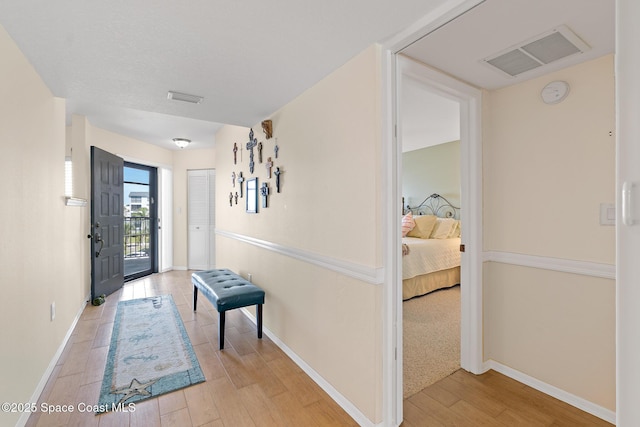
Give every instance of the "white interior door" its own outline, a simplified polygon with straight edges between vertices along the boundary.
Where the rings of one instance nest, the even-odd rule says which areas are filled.
[[[205,170],[194,170],[188,171],[188,269],[203,270],[214,268],[215,262],[215,242],[214,238],[215,220],[215,171],[211,169]]]
[[[617,195],[616,242],[617,258],[616,262],[617,336],[617,391],[616,426],[631,426],[640,425],[640,406],[637,401],[640,394],[640,327],[640,282],[640,264],[637,259],[640,249],[640,124],[638,118],[640,114],[640,50],[636,47],[639,36],[637,18],[640,14],[640,3],[636,0],[616,0],[616,62],[617,166]]]

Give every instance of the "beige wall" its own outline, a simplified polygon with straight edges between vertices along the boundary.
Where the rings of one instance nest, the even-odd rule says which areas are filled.
[[[173,263],[174,268],[187,268],[187,204],[187,170],[215,168],[215,149],[201,149],[169,150],[138,140],[130,138],[92,126],[82,117],[78,117],[73,123],[74,132],[77,126],[85,130],[86,161],[89,165],[89,146],[94,145],[122,157],[126,160],[143,164],[171,169],[173,173]]]
[[[172,167],[173,161],[174,151],[121,135],[87,124],[88,134],[86,144],[88,149],[93,145],[111,153],[121,157],[127,161],[138,162],[153,166],[157,166]]]
[[[251,272],[254,282],[266,290],[264,325],[373,422],[381,420],[381,304],[382,286],[365,282],[314,264],[307,259],[310,255],[330,258],[332,265],[347,263],[351,269],[358,267],[371,270],[381,267],[380,208],[380,143],[379,51],[372,46],[270,117],[280,150],[278,159],[271,159],[283,169],[281,194],[275,192],[275,178],[267,179],[264,164],[258,164],[257,153],[255,173],[261,183],[267,181],[271,189],[270,206],[256,214],[245,214],[244,201],[229,208],[228,195],[233,190],[230,175],[242,171],[245,177],[252,177],[248,167],[249,155],[245,149],[238,164],[234,166],[232,149],[234,142],[243,149],[250,129],[228,126],[216,134],[217,155],[216,160],[217,230],[229,233],[235,233],[275,245],[286,252],[301,255],[299,259],[241,241],[227,235],[217,237],[217,264],[246,275]],[[253,126],[256,138],[263,143],[263,157],[273,156],[274,139],[265,140],[260,124]]]
[[[431,194],[436,193],[444,197],[455,206],[460,206],[460,141],[453,141],[434,146],[403,153],[402,158],[403,163],[402,188],[402,195],[404,199],[404,205],[417,206]]]
[[[173,165],[175,210],[186,203],[186,169],[217,168],[217,229],[261,240],[301,255],[299,259],[219,234],[217,264],[252,276],[267,292],[265,326],[374,423],[381,421],[382,287],[309,262],[309,254],[327,258],[330,263],[374,272],[382,266],[381,210],[380,108],[378,51],[371,47],[272,116],[281,151],[277,164],[283,168],[282,194],[276,194],[272,178],[270,207],[248,216],[241,206],[227,207],[231,172],[242,170],[249,177],[246,150],[241,164],[233,166],[231,147],[235,141],[243,148],[248,129],[226,126],[216,136],[217,150],[195,155],[187,151],[167,154],[146,144],[119,139],[76,118],[70,131],[88,145],[101,145],[121,154]],[[613,263],[613,228],[598,226],[599,202],[613,202],[614,141],[607,133],[614,129],[612,57],[605,57],[546,77],[486,94],[484,113],[484,226],[485,250],[600,263]],[[63,206],[65,140],[64,101],[54,98],[5,32],[0,29],[0,90],[8,102],[0,103],[0,139],[4,147],[0,167],[5,208],[0,215],[0,285],[3,291],[0,319],[3,325],[0,342],[13,344],[3,347],[0,388],[2,401],[29,401],[84,301],[88,287],[85,253],[87,209]],[[610,280],[490,262],[485,264],[485,356],[610,409],[614,408],[614,283]],[[539,90],[551,79],[565,79],[573,86],[570,97],[560,105],[546,106],[539,101]],[[88,163],[81,162],[76,195],[88,198]],[[186,240],[175,243],[174,264],[186,263]],[[18,415],[0,413],[0,423],[15,424]],[[274,140],[265,141],[258,123],[253,128],[269,152]],[[49,321],[50,303],[56,301],[57,319]],[[266,178],[263,164],[256,169],[261,182]],[[176,237],[184,225],[175,217]]]
[[[186,182],[180,178],[187,170],[213,166],[214,150],[186,150],[182,152],[167,150],[94,127],[82,116],[72,116],[72,126],[65,127],[65,101],[54,97],[5,31],[0,26],[0,53],[2,60],[0,71],[0,92],[8,102],[0,103],[0,138],[3,154],[0,158],[1,192],[4,198],[3,209],[0,213],[0,285],[3,295],[0,305],[0,324],[5,325],[0,333],[0,342],[4,343],[0,368],[0,397],[3,402],[28,402],[39,388],[64,341],[89,294],[90,284],[90,268],[88,254],[89,207],[66,207],[64,201],[64,161],[71,148],[74,167],[74,197],[90,199],[89,146],[95,145],[131,160],[175,169],[177,180],[174,191],[179,201],[186,198]],[[21,414],[0,412],[0,425],[16,425]],[[186,259],[186,243],[175,247],[177,259]],[[178,234],[182,227],[176,227],[177,240],[186,242],[186,236]],[[51,305],[55,301],[56,319],[50,320]]]
[[[615,131],[613,56],[607,56],[550,75],[489,93],[485,96],[484,127],[484,181],[486,206],[484,243],[488,249],[603,263],[615,263],[615,236],[613,226],[599,226],[599,203],[614,203],[615,137],[608,133]],[[570,96],[558,105],[547,105],[542,102],[539,94],[544,85],[553,80],[566,80],[571,86]]]
[[[84,208],[66,207],[64,203],[65,102],[53,96],[1,26],[0,28],[0,92],[3,100],[0,104],[0,139],[2,146],[0,161],[0,184],[3,200],[0,215],[0,288],[2,295],[0,302],[0,341],[2,345],[2,362],[0,366],[0,401],[5,402],[28,402],[70,327],[84,300],[83,267],[72,261],[79,255],[78,242],[85,240],[82,220]],[[20,414],[0,412],[0,425],[15,425]],[[57,314],[54,321],[50,321],[50,304],[55,301]]]
[[[614,227],[599,225],[600,202],[614,203],[615,137],[609,134],[615,130],[613,56],[606,56],[547,76],[485,94],[483,115],[484,183],[484,250],[510,254],[542,256],[561,261],[566,260],[610,265],[615,262]],[[484,291],[485,357],[517,370],[610,410],[615,410],[615,281],[608,279],[490,262],[485,264]],[[544,105],[538,95],[545,84],[554,80],[566,80],[571,86],[570,96],[558,105]]]

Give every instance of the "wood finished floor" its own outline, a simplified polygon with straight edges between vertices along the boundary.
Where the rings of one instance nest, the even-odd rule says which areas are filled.
[[[192,312],[192,291],[189,272],[177,271],[155,275],[129,283],[99,307],[87,306],[83,313],[38,402],[57,405],[93,404],[97,402],[118,301],[164,294],[172,294],[207,380],[203,383],[137,403],[135,412],[106,413],[98,416],[87,412],[32,414],[26,426],[145,426],[218,426],[353,426],[358,425],[338,405],[272,342],[265,335],[261,341],[255,337],[255,326],[238,309],[227,313],[225,350],[217,351],[217,313],[206,299],[201,299],[197,313]],[[606,426],[610,424],[492,371],[480,376],[459,371],[404,401],[404,427],[425,426]]]

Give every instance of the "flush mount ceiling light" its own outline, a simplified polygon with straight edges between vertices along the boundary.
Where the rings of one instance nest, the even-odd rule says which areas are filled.
[[[188,146],[191,142],[191,140],[183,138],[173,138],[174,143],[180,148],[182,149]]]
[[[168,99],[173,100],[186,102],[191,103],[198,104],[202,102],[204,98],[200,96],[187,94],[173,91],[169,91],[167,97]]]
[[[510,76],[515,77],[523,73],[561,59],[579,53],[583,53],[591,48],[567,27],[563,25],[552,30],[525,41],[509,48],[499,53],[483,59],[482,62],[491,66]]]

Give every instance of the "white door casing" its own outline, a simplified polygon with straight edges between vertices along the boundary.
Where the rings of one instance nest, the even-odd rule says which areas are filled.
[[[638,280],[640,276],[640,264],[637,257],[640,252],[640,122],[638,118],[640,114],[640,52],[637,47],[637,41],[640,37],[640,29],[637,24],[637,18],[640,14],[640,3],[635,0],[616,0],[616,49],[615,63],[617,136],[616,145],[616,300],[616,425],[624,427],[640,425],[640,406],[637,401],[640,394],[640,329],[640,284]],[[627,195],[623,194],[628,189]]]

